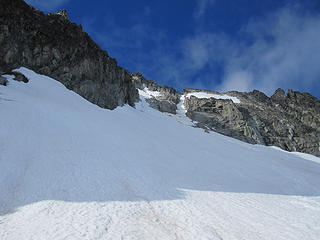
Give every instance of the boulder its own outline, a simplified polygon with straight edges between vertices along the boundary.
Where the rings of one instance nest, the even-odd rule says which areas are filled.
[[[0,85],[7,86],[8,81],[7,80],[5,77],[1,76],[0,77]]]

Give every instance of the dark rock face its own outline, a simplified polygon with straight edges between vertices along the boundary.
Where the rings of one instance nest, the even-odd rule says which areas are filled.
[[[11,72],[6,74],[13,75],[14,75],[13,81],[14,80],[21,82],[28,83],[29,81],[30,80],[21,73],[17,72]]]
[[[91,102],[104,108],[113,109],[120,105],[128,103],[133,106],[135,101],[138,100],[138,94],[132,81],[130,73],[117,65],[117,62],[104,51],[100,49],[98,45],[94,43],[87,33],[83,32],[82,27],[70,22],[66,11],[61,11],[56,14],[50,14],[46,15],[30,6],[21,0],[0,0],[0,73],[8,72],[23,65],[37,72],[54,78],[62,83],[68,88],[76,92]]]
[[[160,86],[155,82],[154,81],[145,79],[140,73],[136,73],[132,74],[132,80],[137,88],[142,90],[146,88],[151,91],[155,91],[160,92],[160,96],[151,98],[146,100],[150,105],[151,107],[156,109],[162,112],[165,112],[175,114],[177,109],[177,104],[179,103],[181,94],[177,91],[171,87],[164,86]]]
[[[12,75],[14,76],[13,80],[21,82],[28,83],[29,81],[30,80],[21,73],[19,72],[11,72],[11,71],[4,74],[8,75]],[[5,77],[1,76],[0,77],[0,85],[8,86],[7,85],[8,81]]]
[[[320,100],[307,93],[294,92],[289,90],[287,96],[282,89],[278,89],[271,98],[256,90],[248,93],[234,92],[228,92],[227,94],[238,98],[241,102],[236,104],[231,100],[224,100],[212,98],[208,99],[202,99],[191,96],[185,100],[185,106],[187,110],[187,116],[193,120],[198,122],[197,125],[205,129],[210,129],[229,136],[251,143],[256,143],[271,146],[277,146],[285,150],[309,153],[320,157]],[[189,92],[185,89],[184,94]]]

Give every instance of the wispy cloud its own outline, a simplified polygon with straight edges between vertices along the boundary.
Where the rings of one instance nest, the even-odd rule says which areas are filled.
[[[320,70],[319,66],[320,60],[320,16],[302,14],[298,8],[286,7],[261,18],[252,19],[241,28],[236,34],[231,36],[225,33],[207,32],[200,28],[184,38],[171,42],[165,31],[153,28],[147,21],[140,21],[134,22],[127,26],[119,26],[109,16],[104,24],[105,30],[100,28],[98,32],[94,33],[95,39],[116,58],[125,60],[131,71],[140,71],[147,77],[164,84],[171,85],[180,89],[188,87],[204,88],[223,91],[232,90],[249,91],[256,89],[263,91],[270,95],[279,87],[286,89],[291,88],[303,91],[310,91],[317,86],[320,87]],[[195,15],[200,16],[205,13],[209,1],[199,2],[199,7],[195,10]],[[90,29],[89,25],[84,25],[84,29]]]
[[[153,11],[152,11],[151,7],[147,6],[145,6],[143,10],[144,15],[146,16],[150,16],[150,13],[151,15]]]
[[[70,0],[25,0],[27,3],[35,7],[41,9],[39,10],[48,11],[55,11],[64,4],[68,2]]]
[[[203,16],[206,12],[209,7],[213,4],[215,0],[196,0],[196,8],[194,13],[194,17],[197,18],[199,18]]]
[[[300,13],[296,8],[287,7],[270,14],[265,18],[253,19],[238,32],[237,41],[225,34],[208,32],[197,32],[193,35],[181,40],[179,44],[179,53],[166,60],[166,64],[162,64],[161,70],[158,71],[160,79],[169,79],[175,85],[180,87],[183,83],[186,87],[202,87],[222,91],[234,90],[247,91],[258,89],[270,95],[279,87],[286,89],[290,88],[302,91],[312,91],[315,86],[320,86],[320,16],[314,16]],[[220,75],[216,73],[219,69],[221,71]]]
[[[216,68],[218,63],[224,60],[224,54],[233,51],[228,46],[229,39],[222,34],[208,33],[203,33],[195,35],[179,40],[173,48],[169,55],[166,51],[161,51],[157,52],[158,56],[154,57],[158,62],[156,66],[160,63],[159,68],[156,72],[156,76],[162,81],[164,81],[168,84],[171,84],[181,89],[186,88],[210,88],[212,87],[211,83],[214,81]],[[164,54],[168,54],[165,57]]]
[[[235,41],[232,44],[235,51],[232,55],[226,54],[226,69],[225,76],[222,83],[219,88],[225,90],[239,89],[244,90],[260,89],[270,94],[278,87],[286,88],[303,89],[307,90],[320,80],[320,70],[319,66],[320,58],[320,20],[319,16],[302,15],[293,9],[287,8],[272,14],[266,19],[256,21],[252,20],[247,26],[243,28],[241,34],[245,34],[252,39],[252,43],[244,46],[238,45]]]

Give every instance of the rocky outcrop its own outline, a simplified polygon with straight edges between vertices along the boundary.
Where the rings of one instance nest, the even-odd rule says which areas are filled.
[[[187,116],[197,122],[197,126],[208,129],[251,143],[263,144],[270,146],[278,146],[284,150],[306,152],[320,157],[320,100],[307,93],[294,92],[289,90],[287,96],[283,90],[278,89],[271,98],[256,90],[248,93],[234,92],[228,92],[225,94],[239,98],[241,103],[235,103],[231,100],[227,99],[203,98],[190,97],[185,99],[185,106],[187,110]],[[187,94],[191,90],[185,90],[183,94]]]
[[[223,134],[229,136],[251,143],[263,143],[260,139],[259,133],[254,131],[248,124],[245,120],[244,113],[243,111],[239,110],[235,103],[231,100],[226,100],[211,98],[199,98],[192,96],[186,98],[184,103],[187,110],[186,115],[191,119],[196,122],[196,126],[209,130],[213,130]]]
[[[0,85],[7,86],[8,81],[7,80],[5,77],[0,76]]]
[[[30,6],[22,0],[0,0],[0,75],[22,66],[27,67],[37,72],[54,78],[62,83],[68,88],[76,92],[91,102],[104,108],[113,109],[119,105],[128,104],[133,105],[138,98],[137,90],[132,82],[130,73],[117,65],[117,63],[113,58],[109,57],[106,51],[101,50],[86,33],[82,31],[82,27],[70,22],[66,10],[61,11],[56,14],[50,14],[46,15]]]
[[[29,81],[29,79],[23,74],[19,72],[14,71],[12,72],[8,72],[5,74],[12,75],[14,76],[13,80],[20,82],[28,83]]]
[[[155,91],[160,93],[160,95],[159,96],[155,96],[147,99],[146,100],[150,105],[152,107],[162,112],[165,112],[175,114],[177,109],[177,104],[179,103],[181,94],[173,88],[171,87],[164,86],[160,86],[154,81],[145,79],[140,73],[133,73],[132,76],[132,80],[134,83],[137,89],[143,90],[146,88],[150,91]]]

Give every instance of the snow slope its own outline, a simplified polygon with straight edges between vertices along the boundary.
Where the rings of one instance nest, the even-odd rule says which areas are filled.
[[[123,106],[113,111],[102,109],[88,102],[56,81],[21,67],[20,71],[31,80],[26,84],[14,81],[8,75],[9,85],[0,87],[0,239],[190,239],[320,239],[320,160],[304,154],[288,153],[275,148],[249,144],[214,133],[207,134],[201,129],[193,128],[177,121],[176,119],[152,109],[143,101],[134,108]]]

